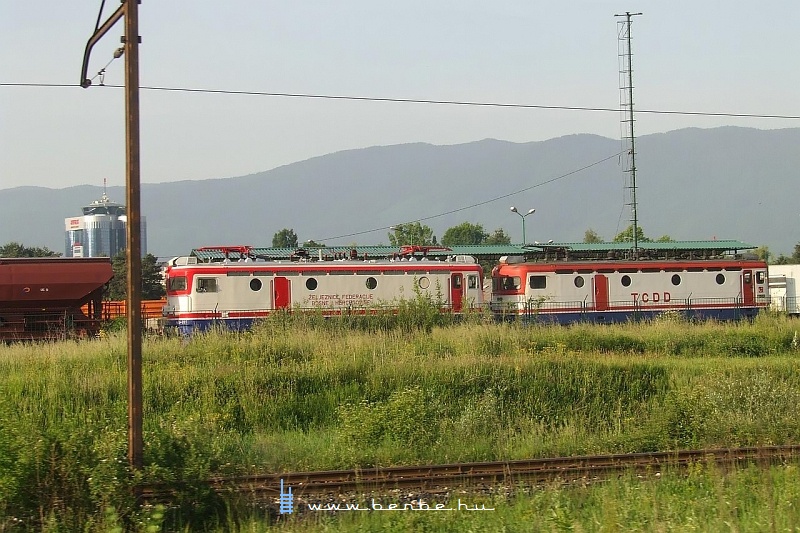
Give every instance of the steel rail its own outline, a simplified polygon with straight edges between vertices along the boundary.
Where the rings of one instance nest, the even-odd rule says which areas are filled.
[[[357,492],[365,493],[385,491],[401,488],[417,488],[427,490],[458,487],[484,488],[498,484],[538,483],[559,479],[566,480],[591,479],[631,470],[657,472],[666,467],[680,468],[691,464],[714,463],[721,466],[747,462],[763,464],[800,460],[800,445],[724,448],[662,452],[543,458],[523,460],[357,469],[345,470],[277,473],[213,478],[200,483],[219,493],[232,493],[270,496],[279,494],[281,479],[285,486],[290,486],[295,496],[315,494]],[[141,490],[142,499],[166,501],[186,484],[165,483],[142,485]]]

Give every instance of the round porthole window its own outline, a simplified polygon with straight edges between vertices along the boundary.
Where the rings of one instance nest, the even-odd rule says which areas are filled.
[[[430,281],[428,277],[424,276],[420,278],[418,282],[418,286],[423,289],[427,289],[430,285]]]
[[[724,284],[725,280],[725,278],[724,274],[720,273],[719,272],[716,276],[716,283],[720,285]]]
[[[674,274],[671,279],[672,284],[676,286],[681,284],[681,279],[680,275],[676,274]]]
[[[249,283],[250,289],[253,291],[259,291],[262,287],[262,281],[259,279],[251,279]]]
[[[377,282],[376,278],[372,277],[368,277],[366,281],[366,287],[369,289],[375,289],[377,286]]]
[[[577,276],[574,280],[574,285],[578,288],[579,288],[583,287],[585,282],[583,277],[581,276]]]
[[[630,276],[626,275],[623,275],[621,279],[621,284],[626,287],[630,286],[631,284],[631,280]]]
[[[306,280],[306,287],[307,289],[312,291],[316,289],[318,285],[318,281],[314,278],[310,278]]]

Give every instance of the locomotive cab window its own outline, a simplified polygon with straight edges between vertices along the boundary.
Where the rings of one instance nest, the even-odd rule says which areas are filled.
[[[529,281],[529,285],[531,289],[546,289],[546,276],[530,276]]]
[[[196,289],[197,293],[213,292],[217,292],[217,282],[216,278],[197,278]]]
[[[757,271],[756,274],[756,281],[759,285],[760,284],[764,283],[765,279],[765,273],[762,271]]]
[[[493,278],[493,289],[499,291],[505,291],[518,290],[520,287],[520,277],[516,276],[501,276]]]
[[[181,291],[186,290],[187,286],[187,279],[184,275],[179,277],[171,277],[169,280],[169,284],[168,289],[170,292],[175,291]]]
[[[469,275],[467,279],[468,285],[468,289],[477,289],[478,287],[478,276],[474,275]]]

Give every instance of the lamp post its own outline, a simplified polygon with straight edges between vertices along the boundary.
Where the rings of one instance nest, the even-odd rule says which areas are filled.
[[[519,215],[522,219],[522,243],[524,246],[526,242],[525,231],[525,218],[531,214],[535,213],[535,209],[530,209],[525,215],[519,212],[516,207],[512,206],[509,209],[513,212]]]

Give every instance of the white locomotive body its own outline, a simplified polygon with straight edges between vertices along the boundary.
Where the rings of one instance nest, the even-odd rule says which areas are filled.
[[[429,298],[444,310],[457,313],[483,306],[483,274],[481,266],[470,256],[454,256],[442,261],[425,258],[418,259],[412,254],[392,260],[278,261],[263,261],[246,258],[234,261],[200,263],[193,257],[173,258],[166,268],[167,303],[164,308],[165,324],[183,333],[207,329],[216,324],[235,330],[249,328],[255,320],[265,317],[276,310],[321,312],[325,315],[348,313],[364,313],[396,308],[400,300],[418,297]]]
[[[666,311],[677,312],[692,318],[711,318],[726,320],[752,317],[770,304],[766,262],[755,260],[682,260],[526,262],[501,261],[500,265],[493,269],[491,307],[496,316],[504,318],[518,317],[564,323],[583,321],[598,322],[617,322],[650,317]]]

